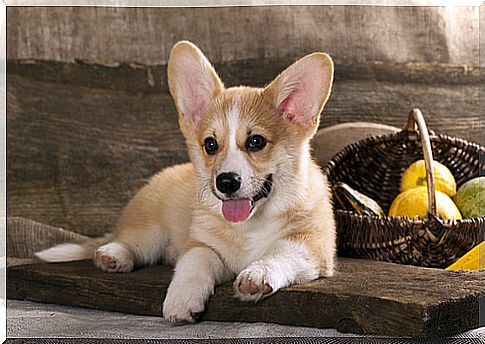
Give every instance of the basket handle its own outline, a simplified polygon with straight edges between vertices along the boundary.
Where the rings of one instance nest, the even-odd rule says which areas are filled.
[[[415,132],[418,128],[421,140],[426,172],[427,187],[428,195],[428,213],[436,217],[437,215],[436,203],[435,182],[433,167],[432,166],[433,158],[430,139],[427,127],[420,109],[414,108],[409,114],[405,129],[409,132]]]

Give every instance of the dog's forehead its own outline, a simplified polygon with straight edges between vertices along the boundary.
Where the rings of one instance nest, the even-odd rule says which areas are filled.
[[[281,126],[281,119],[269,103],[265,101],[261,95],[261,89],[246,87],[237,87],[225,90],[225,92],[215,99],[212,107],[202,126],[205,128],[226,133],[229,131],[233,133],[245,134],[251,132],[253,128],[264,128],[267,130]]]
[[[216,102],[220,103],[218,114],[221,118],[227,121],[234,120],[237,116],[241,124],[245,121],[245,117],[249,117],[252,114],[264,112],[263,101],[258,89],[247,87],[234,87],[226,90]]]

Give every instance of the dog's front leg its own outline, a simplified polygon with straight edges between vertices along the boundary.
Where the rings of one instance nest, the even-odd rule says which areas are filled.
[[[234,283],[235,296],[244,301],[257,301],[274,293],[281,288],[297,283],[304,283],[315,279],[319,277],[321,264],[316,260],[312,251],[303,243],[291,240],[285,239],[278,242],[259,260],[252,263],[240,272]]]
[[[200,314],[204,311],[205,305],[209,298],[214,292],[215,285],[219,284],[231,278],[231,274],[225,266],[216,252],[199,242],[196,247],[186,248],[185,252],[179,258],[176,265],[174,275],[168,288],[165,300],[163,306],[163,312],[164,318],[173,324],[182,324],[195,322]]]

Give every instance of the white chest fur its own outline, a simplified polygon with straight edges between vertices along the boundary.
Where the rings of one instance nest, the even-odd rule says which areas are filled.
[[[217,251],[224,261],[227,267],[236,274],[253,262],[259,259],[280,239],[286,234],[286,222],[282,219],[274,219],[270,222],[263,222],[255,218],[253,218],[248,221],[243,223],[234,225],[230,228],[230,232],[223,236],[215,235],[209,231],[199,229],[194,231],[194,236],[199,240],[203,241]]]

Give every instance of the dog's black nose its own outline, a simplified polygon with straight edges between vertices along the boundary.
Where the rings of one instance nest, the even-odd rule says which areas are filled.
[[[217,176],[216,181],[216,186],[219,191],[225,194],[231,194],[236,192],[240,188],[241,184],[241,178],[238,174],[231,172],[227,173],[222,173]]]

